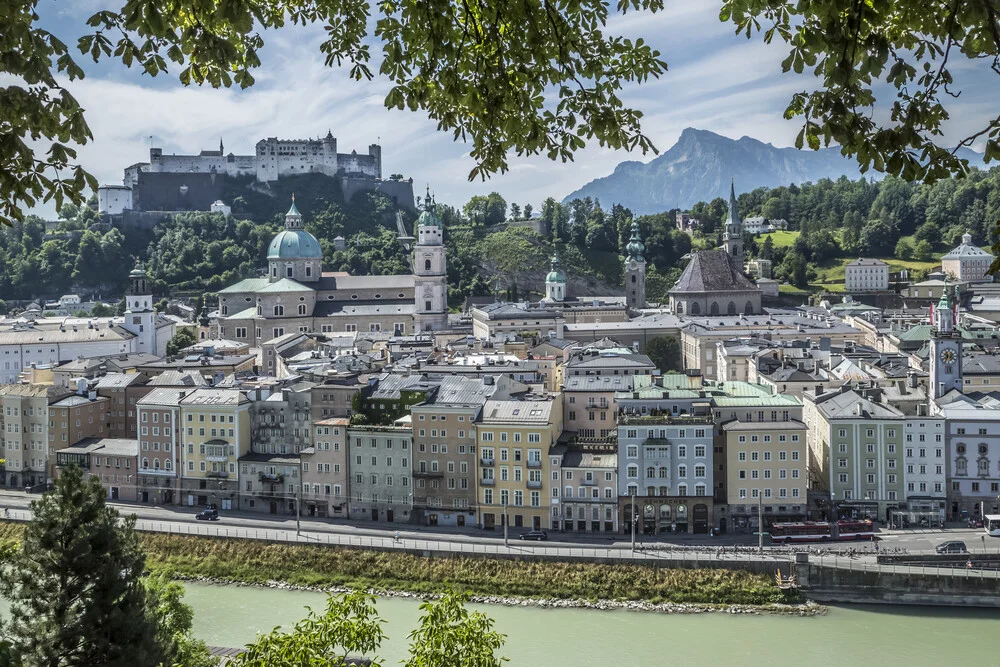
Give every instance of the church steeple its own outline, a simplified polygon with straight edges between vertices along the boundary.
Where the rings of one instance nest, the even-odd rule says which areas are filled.
[[[220,136],[220,142],[219,149],[220,155],[224,155],[224,147],[222,138]]]
[[[288,230],[303,229],[303,224],[302,216],[295,204],[294,192],[291,197],[291,206],[285,216],[285,228]]]
[[[723,246],[727,253],[734,259],[742,271],[744,262],[743,233],[743,229],[738,210],[735,192],[734,182],[731,179],[731,187],[728,211],[724,227],[723,238]]]
[[[637,310],[646,307],[645,294],[645,284],[646,262],[644,257],[645,247],[640,238],[638,223],[633,219],[630,240],[626,247],[627,256],[625,268],[626,276],[626,305],[633,310]]]

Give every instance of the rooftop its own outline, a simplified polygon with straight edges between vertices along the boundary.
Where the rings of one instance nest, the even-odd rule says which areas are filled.
[[[675,286],[668,293],[680,293],[726,291],[757,291],[758,289],[749,279],[745,277],[734,259],[724,250],[709,250],[696,252]]]

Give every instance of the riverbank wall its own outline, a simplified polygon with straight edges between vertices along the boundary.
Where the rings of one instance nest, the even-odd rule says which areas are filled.
[[[947,569],[929,566],[891,565],[872,563],[856,563],[840,559],[832,563],[811,561],[808,554],[799,554],[796,559],[794,574],[797,585],[806,598],[823,603],[839,603],[1000,608],[1000,577],[997,572],[978,569]]]

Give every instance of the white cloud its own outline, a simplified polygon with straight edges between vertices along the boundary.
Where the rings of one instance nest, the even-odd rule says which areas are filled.
[[[440,200],[459,205],[474,194],[496,190],[508,199],[538,206],[546,196],[562,197],[592,179],[611,173],[619,162],[654,158],[590,145],[566,165],[541,157],[511,158],[511,171],[484,182],[468,182],[467,175],[474,165],[467,145],[456,143],[423,114],[385,110],[382,100],[390,85],[381,78],[367,83],[350,80],[345,71],[326,68],[319,47],[324,35],[319,26],[268,31],[256,85],[248,91],[180,86],[173,73],[153,80],[132,69],[103,64],[86,79],[68,86],[85,107],[95,140],[80,150],[80,161],[104,183],[120,183],[124,166],[148,159],[149,137],[166,152],[188,153],[216,146],[221,135],[229,152],[250,153],[257,140],[270,136],[293,138],[322,135],[329,129],[338,137],[340,151],[364,150],[377,140],[383,146],[384,171],[412,176],[419,191],[428,182]],[[670,2],[666,11],[657,14],[635,13],[609,20],[608,33],[642,36],[663,53],[671,68],[662,79],[622,91],[624,101],[645,111],[643,130],[662,151],[670,147],[685,127],[693,126],[736,138],[746,135],[781,146],[791,145],[800,125],[782,119],[782,113],[794,91],[812,87],[812,78],[782,75],[779,64],[787,49],[779,43],[769,47],[735,34],[732,25],[719,23],[716,3]],[[959,130],[979,122],[997,106],[996,86],[977,89],[956,104],[952,124]]]

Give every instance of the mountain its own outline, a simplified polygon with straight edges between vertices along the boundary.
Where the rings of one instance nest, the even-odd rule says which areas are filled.
[[[838,148],[824,148],[817,151],[778,148],[747,136],[735,140],[704,130],[686,128],[672,147],[648,163],[629,161],[620,163],[609,176],[596,179],[567,196],[563,201],[587,197],[598,199],[606,209],[617,202],[631,209],[634,214],[649,214],[676,208],[689,208],[698,201],[710,201],[717,197],[727,198],[730,178],[735,180],[737,192],[746,192],[761,186],[776,187],[795,183],[814,182],[822,178],[836,179],[843,175],[855,179],[861,176],[856,160],[842,156]],[[982,165],[982,155],[963,148],[959,154],[978,167]],[[878,178],[880,174],[868,172]]]

